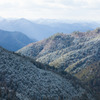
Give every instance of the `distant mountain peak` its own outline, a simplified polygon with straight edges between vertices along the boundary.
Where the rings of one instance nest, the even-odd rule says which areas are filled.
[[[29,20],[24,18],[19,18],[21,19],[7,19],[0,21],[0,29],[11,31],[19,31],[27,35],[28,37],[37,39],[38,40],[42,40],[49,37],[58,32],[61,33],[61,32],[66,33],[72,33],[74,31],[81,31],[83,32],[89,30],[93,30],[94,28],[99,26],[99,24],[95,23],[80,23],[82,22],[74,23],[76,22],[72,23],[67,23],[63,21],[61,21],[59,22],[52,19],[48,21],[49,20],[43,20],[43,23],[36,21]]]
[[[0,30],[0,46],[1,46],[7,49],[12,51],[16,51],[21,48],[29,44],[30,43],[34,42],[35,41],[31,39],[22,33],[21,32],[13,31],[8,31]]]

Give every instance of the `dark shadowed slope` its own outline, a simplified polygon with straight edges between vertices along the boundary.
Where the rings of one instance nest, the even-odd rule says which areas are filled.
[[[20,55],[10,52],[0,47],[0,82],[5,82],[7,88],[12,89],[15,91],[15,96],[18,96],[16,97],[20,99],[18,100],[33,100],[36,98],[41,99],[39,98],[44,98],[47,100],[48,100],[48,98],[52,100],[58,100],[59,97],[59,100],[62,100],[63,97],[63,100],[95,100],[91,93],[80,84],[79,83],[74,77],[73,79],[71,75],[69,78],[69,74],[66,73],[64,78],[64,75],[59,75],[50,71],[48,71],[43,69],[38,68],[41,66],[39,66],[40,64],[35,62],[35,61],[29,58],[20,56]],[[2,88],[4,88],[3,85]],[[42,66],[40,67],[42,68]]]
[[[32,42],[33,42],[35,41],[31,39],[27,37],[27,36],[20,32],[12,32],[8,31],[0,30],[0,46],[1,46],[7,49],[12,51],[16,51],[21,48],[27,45]]]
[[[75,74],[76,77],[80,79],[84,84],[85,82],[85,85],[89,85],[91,88],[94,88],[92,89],[96,91],[96,94],[98,98],[98,100],[100,99],[100,59],[99,61],[95,61],[87,66],[86,68]]]

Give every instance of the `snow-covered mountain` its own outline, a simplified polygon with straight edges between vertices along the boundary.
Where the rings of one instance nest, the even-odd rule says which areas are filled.
[[[2,94],[2,92],[0,92],[0,99],[4,100],[3,99],[8,97],[7,93],[9,93],[9,91],[13,90],[15,98],[19,98],[18,100],[45,100],[51,99],[50,100],[88,100],[96,100],[93,96],[92,92],[84,87],[78,80],[67,73],[62,74],[58,74],[49,70],[52,68],[46,68],[46,65],[41,64],[35,61],[34,60],[24,56],[19,56],[21,55],[11,52],[10,52],[0,47],[0,83],[4,84],[1,86],[0,84],[0,91],[4,91],[8,90],[5,95],[4,97]],[[18,99],[11,99],[13,100],[17,100]]]
[[[100,87],[99,83],[100,78],[100,74],[98,74],[100,71],[100,63],[99,65],[100,59],[100,28],[98,28],[92,31],[84,32],[75,32],[69,35],[63,34],[62,33],[56,34],[42,41],[36,42],[37,43],[32,43],[17,51],[23,55],[30,56],[28,57],[34,58],[38,61],[43,63],[48,64],[51,66],[55,66],[57,68],[61,70],[64,70],[68,72],[83,81],[86,85],[86,86],[88,85],[94,89],[93,91],[96,91],[96,95],[97,94],[99,99],[98,100],[100,99]]]

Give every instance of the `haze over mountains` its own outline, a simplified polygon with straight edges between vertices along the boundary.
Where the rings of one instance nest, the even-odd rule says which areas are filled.
[[[37,40],[42,40],[49,37],[50,36],[54,34],[59,32],[62,33],[62,32],[65,33],[72,33],[74,31],[79,31],[86,32],[84,31],[92,30],[99,26],[98,24],[93,22],[92,24],[92,22],[88,23],[84,22],[86,23],[79,22],[77,23],[73,22],[73,24],[71,21],[71,23],[64,21],[66,22],[62,21],[63,22],[54,20],[50,19],[52,20],[47,19],[49,20],[43,20],[43,19],[35,21],[28,20],[23,18],[19,19],[5,19],[1,18],[0,23],[0,29],[6,30],[9,31],[18,31],[23,33],[29,37],[31,38],[35,38]]]
[[[96,27],[100,25],[96,23],[72,23],[60,22],[53,20],[44,20],[30,21],[26,19],[6,19],[0,18],[0,28],[5,30],[0,30],[0,47],[0,61],[0,91],[2,91],[0,95],[0,100],[4,99],[13,98],[13,100],[29,100],[45,98],[47,100],[49,99],[60,100],[100,100],[100,64],[100,28],[93,30]],[[3,49],[2,47],[6,48],[7,50]],[[10,51],[17,51],[16,53]],[[36,41],[36,39],[41,41]],[[83,31],[84,32],[79,32],[79,31]],[[63,34],[63,32],[65,33],[67,34]],[[49,37],[46,39],[44,38]],[[3,31],[6,30],[8,31]],[[96,95],[96,99],[95,98]]]
[[[0,100],[100,100],[100,0],[1,0],[0,3]]]
[[[14,31],[15,32],[8,31],[0,30],[0,46],[1,46],[7,49],[8,50],[13,51],[17,51],[17,50],[22,48],[22,47],[27,45],[32,42],[35,42],[35,40],[33,40],[28,37],[24,34],[20,32]]]
[[[60,67],[60,70],[66,71],[73,75],[74,75],[81,80],[83,80],[84,84],[85,84],[92,87],[96,93],[99,99],[98,100],[100,99],[100,95],[99,97],[100,91],[100,83],[99,85],[100,79],[100,74],[98,74],[100,69],[99,65],[100,59],[100,28],[98,28],[92,31],[84,32],[75,32],[69,35],[63,34],[62,33],[56,34],[44,40],[34,43],[32,43],[26,46],[18,51],[17,52],[22,54],[23,55],[28,56],[35,59],[40,62],[47,64],[51,65],[49,66],[54,66],[59,69]]]

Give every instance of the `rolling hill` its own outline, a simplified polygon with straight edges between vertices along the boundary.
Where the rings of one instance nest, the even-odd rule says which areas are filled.
[[[9,31],[0,30],[0,46],[1,46],[7,49],[8,50],[12,51],[16,51],[21,48],[29,44],[30,43],[34,42],[36,40],[33,40],[27,37],[27,36],[20,32],[15,32],[17,31],[13,32]]]

